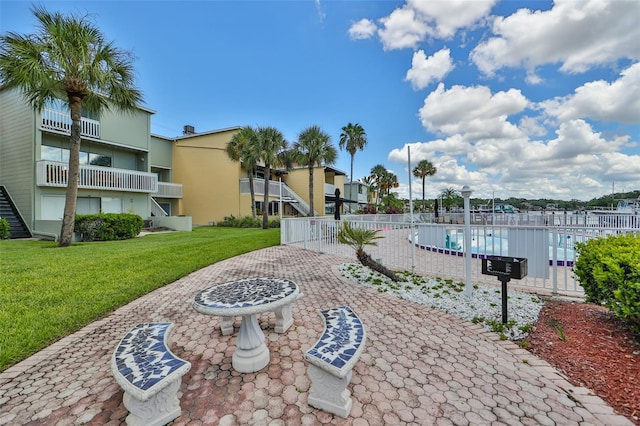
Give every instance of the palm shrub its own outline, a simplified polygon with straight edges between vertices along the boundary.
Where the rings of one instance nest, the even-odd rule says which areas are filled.
[[[574,272],[584,289],[587,302],[604,305],[618,317],[628,322],[635,332],[640,333],[640,235],[627,234],[602,238],[592,239],[582,243],[576,243],[577,260],[574,265]]]
[[[384,238],[377,233],[380,231],[368,229],[361,227],[353,227],[349,222],[345,221],[342,224],[338,232],[337,238],[340,243],[348,245],[356,250],[356,255],[358,260],[362,265],[380,273],[390,278],[396,283],[400,279],[390,270],[374,260],[364,250],[365,245],[377,246],[377,242],[374,240]]]

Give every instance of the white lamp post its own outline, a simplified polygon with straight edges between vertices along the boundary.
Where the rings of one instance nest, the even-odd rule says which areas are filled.
[[[471,279],[472,263],[471,247],[472,243],[471,232],[470,198],[472,190],[465,184],[461,190],[461,193],[464,199],[464,219],[465,223],[464,242],[465,272],[465,294],[468,298],[472,298],[472,283]]]
[[[279,203],[278,207],[279,213],[279,218],[281,222],[282,220],[282,210],[283,206],[282,199],[282,178],[283,177],[279,176]]]

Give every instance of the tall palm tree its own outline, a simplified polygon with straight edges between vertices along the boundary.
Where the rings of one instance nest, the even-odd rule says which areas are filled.
[[[370,173],[376,188],[377,196],[376,200],[376,204],[379,204],[379,200],[382,193],[382,189],[381,184],[385,175],[387,172],[386,168],[382,164],[378,164],[371,169]]]
[[[263,229],[268,229],[269,184],[272,168],[284,164],[288,161],[289,153],[287,152],[288,144],[283,135],[277,128],[268,127],[259,127],[256,131],[256,147],[260,160],[264,163],[265,171],[264,201],[263,205],[262,222]]]
[[[353,124],[349,122],[346,126],[342,127],[339,144],[340,149],[345,149],[351,156],[350,182],[353,182],[353,172],[354,156],[358,150],[363,150],[367,143],[366,133],[363,127],[359,123]],[[349,201],[353,199],[352,194],[353,187],[350,183]]]
[[[257,218],[255,203],[254,174],[257,164],[260,159],[257,149],[257,136],[255,130],[250,126],[244,126],[238,133],[234,134],[232,138],[226,147],[227,153],[232,160],[241,162],[248,173],[250,190],[251,206],[253,220]]]
[[[0,85],[9,88],[17,88],[33,108],[40,110],[49,102],[59,99],[67,102],[72,120],[69,144],[68,183],[59,246],[64,248],[72,243],[77,199],[81,134],[81,113],[83,108],[92,113],[96,113],[113,108],[131,112],[142,100],[142,94],[134,85],[133,57],[129,52],[118,49],[110,41],[106,41],[101,31],[85,17],[71,15],[65,16],[58,12],[50,13],[43,7],[33,7],[32,11],[38,22],[38,32],[30,35],[21,35],[11,32],[0,36]]]
[[[298,136],[298,141],[293,144],[294,154],[297,163],[308,166],[309,180],[309,200],[310,209],[309,216],[315,216],[314,203],[313,173],[315,166],[319,166],[323,164],[330,165],[336,161],[337,157],[337,150],[331,143],[329,135],[321,130],[319,126],[313,125],[301,132]]]
[[[413,170],[413,174],[414,176],[422,179],[422,200],[423,202],[422,205],[424,209],[425,195],[425,180],[427,176],[432,176],[437,172],[436,167],[432,163],[427,160],[421,160]]]

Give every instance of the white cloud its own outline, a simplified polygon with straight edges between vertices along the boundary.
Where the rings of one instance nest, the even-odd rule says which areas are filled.
[[[519,90],[513,89],[492,94],[489,88],[485,86],[466,87],[457,85],[448,90],[444,89],[444,84],[440,83],[436,89],[427,96],[422,107],[419,112],[422,123],[429,131],[451,135],[458,133],[464,134],[466,140],[498,139],[516,139],[524,136],[523,132],[506,120],[509,115],[519,113],[527,107],[528,101]]]
[[[457,30],[471,26],[484,17],[488,15],[493,6],[497,3],[497,0],[473,0],[475,1],[464,0],[430,1],[418,0],[408,0],[407,5],[419,12],[419,16],[426,22],[430,22],[435,27],[430,30],[430,34],[435,37],[444,39],[453,37]]]
[[[562,120],[566,120],[578,118],[589,118],[602,121],[615,121],[627,123],[640,123],[640,63],[636,63],[622,72],[619,79],[610,84],[602,80],[587,83],[576,89],[574,94],[566,97],[558,98],[541,103],[547,114],[554,116]]]
[[[417,0],[408,0],[406,4],[396,9],[388,16],[380,19],[383,28],[378,31],[385,50],[408,48],[414,48],[428,36],[441,39],[448,39],[454,36],[456,31],[473,25],[487,15],[497,0],[477,0],[473,1],[463,0],[431,1]]]
[[[555,0],[553,9],[545,11],[533,11],[522,8],[511,16],[495,18],[493,31],[496,36],[478,45],[470,55],[472,60],[483,73],[491,75],[503,67],[524,67],[531,71],[537,66],[544,64],[562,63],[560,70],[571,73],[584,72],[593,66],[612,62],[620,58],[640,59],[640,26],[638,22],[640,3],[636,0]]]
[[[408,71],[406,75],[406,81],[410,81],[414,89],[419,90],[423,89],[433,82],[442,80],[454,67],[450,54],[450,49],[443,49],[431,55],[428,59],[423,49],[413,53],[412,66]]]
[[[378,33],[382,41],[384,50],[400,49],[405,48],[415,48],[419,42],[423,40],[428,31],[427,25],[416,16],[416,12],[413,9],[405,7],[395,10],[387,17],[379,19],[384,28],[380,29]]]
[[[433,198],[443,189],[449,187],[459,188],[463,185],[470,185],[474,191],[474,197],[489,198],[494,191],[501,198],[515,197],[530,198],[579,199],[586,200],[596,197],[610,189],[602,187],[614,181],[618,187],[635,188],[640,180],[640,156],[621,153],[621,148],[630,144],[627,137],[607,139],[583,120],[570,120],[557,127],[555,138],[547,141],[534,141],[523,138],[507,143],[500,139],[469,142],[459,134],[443,139],[412,143],[391,151],[387,160],[402,163],[407,162],[407,146],[411,147],[412,164],[427,158],[437,169],[436,174],[428,178],[425,197]],[[414,194],[421,194],[421,187],[412,179]]]
[[[367,19],[362,19],[355,23],[349,28],[348,33],[351,39],[354,40],[367,39],[372,37],[376,33],[377,27],[375,23]]]
[[[538,119],[532,117],[526,116],[521,119],[519,123],[519,127],[526,135],[531,136],[542,136],[548,133],[546,129],[543,125],[541,125]]]
[[[316,9],[317,11],[320,22],[323,23],[326,16],[326,14],[323,9],[321,2],[321,0],[315,0]]]

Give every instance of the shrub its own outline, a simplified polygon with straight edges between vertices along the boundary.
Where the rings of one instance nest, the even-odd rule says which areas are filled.
[[[278,219],[274,219],[269,221],[269,228],[280,228],[280,220]]]
[[[241,218],[236,218],[232,215],[230,216],[225,216],[223,220],[216,223],[216,226],[223,227],[248,228],[262,228],[262,218],[254,219],[250,216],[248,216]],[[269,221],[269,228],[280,228],[280,224],[279,220],[276,219]]]
[[[0,218],[0,239],[6,239],[10,237],[9,230],[10,226],[8,221],[4,218]]]
[[[574,272],[584,289],[587,302],[604,305],[618,317],[628,322],[635,332],[640,332],[640,235],[627,234],[594,239],[581,243],[576,243],[576,250],[578,257],[574,266]]]
[[[377,214],[378,211],[377,210],[376,206],[368,204],[363,207],[362,212],[364,214]]]
[[[399,214],[403,213],[403,210],[400,208],[396,206],[391,205],[386,207],[385,212],[387,214]]]
[[[74,231],[80,234],[82,241],[100,241],[121,240],[133,238],[141,232],[144,223],[143,219],[138,215],[127,213],[109,213],[103,214],[76,215],[75,226]]]

